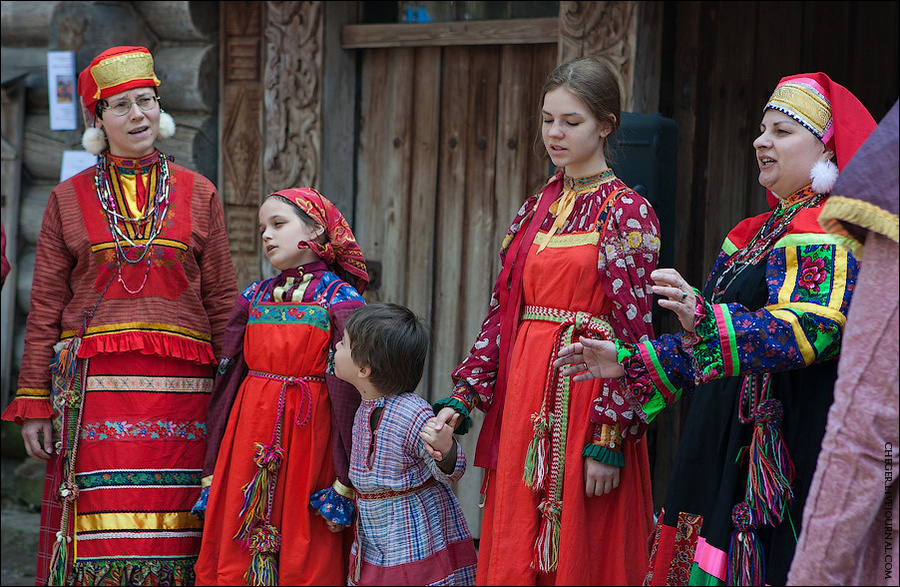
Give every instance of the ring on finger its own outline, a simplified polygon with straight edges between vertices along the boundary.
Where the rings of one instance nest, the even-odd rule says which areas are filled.
[[[682,302],[686,300],[688,296],[688,293],[684,292],[682,292],[681,296],[681,300]]]

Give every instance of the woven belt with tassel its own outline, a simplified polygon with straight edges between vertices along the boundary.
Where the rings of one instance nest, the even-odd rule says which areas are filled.
[[[542,515],[541,528],[535,544],[532,568],[542,572],[551,572],[557,569],[562,503],[569,404],[570,376],[559,376],[559,370],[550,366],[548,370],[543,395],[541,411],[532,415],[534,433],[526,454],[523,481],[536,492],[544,491],[544,496],[538,507]],[[604,340],[611,340],[614,336],[613,330],[607,321],[586,313],[536,306],[525,306],[522,319],[555,322],[559,324],[556,335],[556,343],[549,361],[551,365],[557,358],[560,349],[573,343],[577,335]]]
[[[792,484],[796,473],[780,430],[783,408],[780,401],[770,397],[770,373],[760,375],[751,374],[743,376],[740,394],[739,420],[743,424],[753,424],[753,431],[747,457],[749,467],[744,501],[735,505],[732,511],[733,528],[729,547],[728,566],[726,579],[728,585],[760,585],[765,581],[766,567],[762,544],[757,534],[759,527],[767,525],[773,527],[779,525],[785,517],[790,517],[790,506],[793,501]]]
[[[300,386],[306,408],[302,422],[298,411],[295,424],[299,426],[306,424],[311,414],[312,401],[308,381],[325,381],[320,377],[295,377],[250,370],[249,376],[282,382],[278,403],[276,424],[269,444],[256,443],[254,459],[258,469],[253,478],[242,489],[244,500],[239,514],[243,519],[234,539],[244,544],[252,553],[250,566],[245,576],[248,586],[278,586],[277,561],[281,543],[280,530],[270,522],[278,474],[284,457],[281,441],[285,398],[288,387]]]

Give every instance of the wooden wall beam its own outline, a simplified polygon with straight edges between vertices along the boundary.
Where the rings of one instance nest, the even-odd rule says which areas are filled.
[[[350,25],[343,27],[341,46],[345,49],[401,47],[447,46],[495,45],[556,43],[559,37],[559,18],[540,18],[534,19],[490,20],[480,21],[463,21],[443,23]]]

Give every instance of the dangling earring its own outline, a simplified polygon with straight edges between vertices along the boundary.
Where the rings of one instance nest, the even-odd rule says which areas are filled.
[[[823,194],[829,194],[839,175],[839,168],[830,160],[823,161],[819,160],[812,167],[810,171],[811,186],[816,193]]]
[[[83,148],[88,152],[94,155],[98,155],[104,151],[107,147],[107,140],[105,132],[102,128],[97,128],[92,126],[86,129],[83,134],[82,141]]]
[[[160,138],[167,139],[175,135],[176,125],[172,116],[160,108],[159,127],[159,134]]]

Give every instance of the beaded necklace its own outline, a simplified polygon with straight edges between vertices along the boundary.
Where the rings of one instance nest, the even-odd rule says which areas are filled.
[[[750,242],[725,261],[724,268],[717,278],[713,292],[713,303],[719,302],[725,291],[747,267],[755,264],[770,252],[775,243],[784,235],[792,221],[801,210],[818,205],[827,195],[815,193],[810,184],[786,199],[779,202],[779,206],[769,217]]]
[[[159,173],[155,191],[142,216],[132,217],[127,210],[120,212],[118,204],[111,188],[108,156],[105,151],[98,159],[97,170],[94,180],[97,196],[105,213],[109,229],[114,241],[117,260],[117,279],[124,289],[131,294],[140,293],[146,284],[151,264],[151,248],[154,241],[162,231],[169,202],[169,174],[166,155],[158,155]],[[122,277],[123,264],[134,265],[142,262],[146,263],[143,280],[137,289],[130,289]],[[127,224],[133,228],[134,238],[129,235],[126,229]]]

